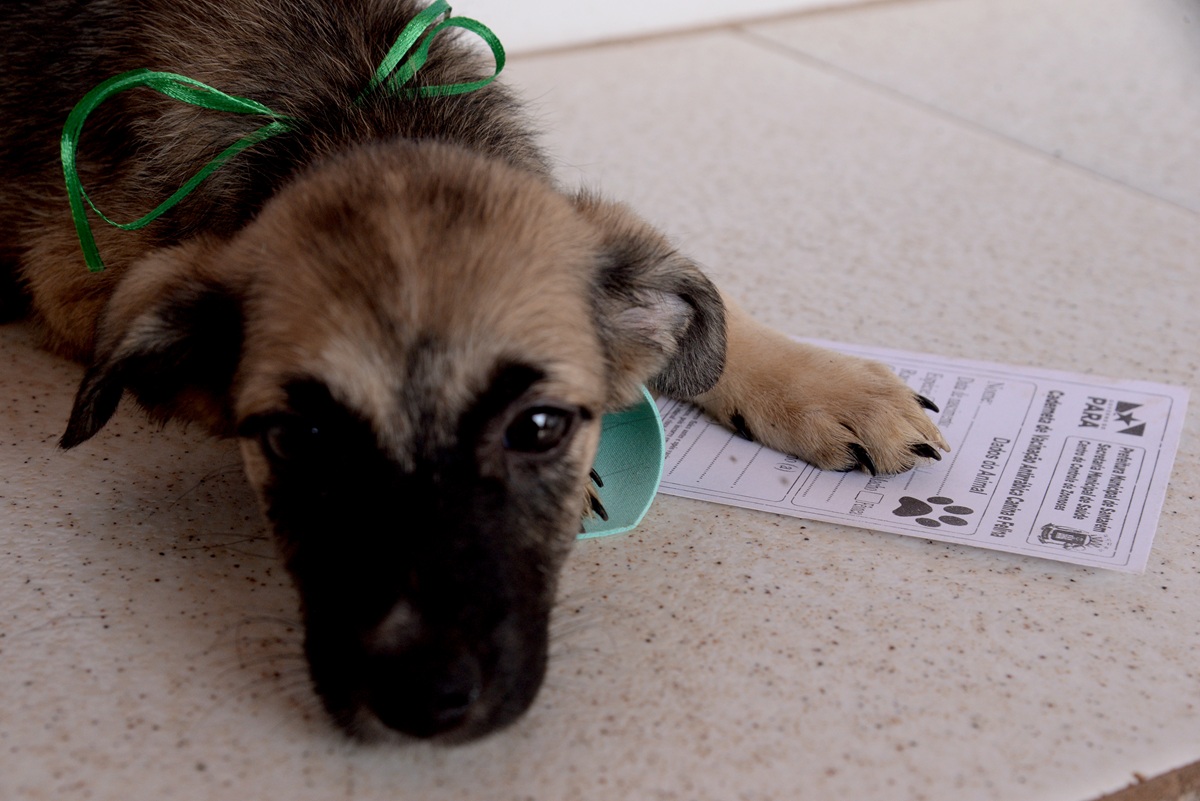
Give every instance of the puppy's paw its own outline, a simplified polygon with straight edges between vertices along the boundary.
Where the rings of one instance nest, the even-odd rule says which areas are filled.
[[[921,463],[941,458],[939,451],[951,450],[926,411],[937,411],[932,402],[914,393],[886,365],[773,337],[731,357],[726,371],[716,389],[695,399],[712,415],[746,438],[798,457],[820,469],[890,474],[906,471]]]

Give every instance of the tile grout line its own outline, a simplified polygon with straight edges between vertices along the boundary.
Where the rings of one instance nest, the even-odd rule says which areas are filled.
[[[1007,135],[946,109],[918,99],[901,91],[786,45],[755,32],[744,24],[728,27],[729,32],[739,36],[750,44],[779,54],[798,64],[816,69],[828,75],[852,82],[877,94],[900,102],[909,107],[938,117],[946,121],[1009,146],[1102,181],[1122,190],[1162,204],[1200,219],[1200,212],[1187,206],[1101,172],[1063,156],[1057,156],[1030,143]]]

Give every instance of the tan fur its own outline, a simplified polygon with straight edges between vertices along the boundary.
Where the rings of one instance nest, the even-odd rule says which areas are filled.
[[[95,274],[88,271],[81,255],[79,241],[69,223],[69,212],[63,209],[67,216],[59,226],[49,226],[30,237],[27,262],[39,265],[39,269],[28,271],[27,285],[36,318],[41,324],[41,332],[47,347],[70,358],[84,360],[89,359],[94,349],[95,326],[122,275],[119,269]],[[146,237],[136,232],[128,233],[106,227],[96,232],[97,242],[107,255],[112,254],[118,263],[135,260],[145,254],[149,248]]]

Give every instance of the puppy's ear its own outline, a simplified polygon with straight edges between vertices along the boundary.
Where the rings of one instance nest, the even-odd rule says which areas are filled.
[[[241,352],[243,333],[241,293],[204,267],[210,249],[198,242],[160,251],[128,269],[97,326],[95,354],[77,392],[69,423],[59,445],[69,449],[91,438],[112,417],[125,390],[130,391],[152,418],[163,421],[179,416],[205,425],[218,434],[232,426],[228,395]]]
[[[664,237],[622,205],[605,203],[585,193],[575,198],[577,209],[599,229],[603,241],[594,299],[596,323],[608,355],[611,372],[611,404],[615,407],[633,402],[641,383],[669,396],[686,399],[703,393],[716,384],[724,369],[726,343],[724,307],[719,292],[692,262],[673,249]]]

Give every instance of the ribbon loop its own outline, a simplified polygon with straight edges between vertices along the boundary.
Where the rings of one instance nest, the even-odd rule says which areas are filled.
[[[262,104],[250,99],[227,94],[188,77],[171,73],[140,69],[118,75],[103,82],[87,93],[71,112],[64,127],[61,144],[61,157],[69,202],[76,230],[88,269],[94,273],[105,269],[86,213],[85,202],[105,222],[122,230],[136,230],[148,225],[174,206],[232,157],[250,147],[290,129],[287,117],[277,114]],[[116,223],[102,212],[86,193],[78,173],[77,156],[83,126],[88,116],[105,101],[118,94],[139,87],[149,88],[175,100],[210,110],[272,117],[273,121],[233,143],[148,214],[130,223]]]
[[[452,96],[473,92],[490,84],[501,72],[506,62],[506,55],[501,43],[487,27],[473,19],[452,17],[438,24],[421,43],[413,54],[387,82],[388,89],[394,94],[406,98],[419,97],[423,98]],[[496,66],[492,75],[476,81],[411,88],[403,87],[427,61],[429,48],[438,34],[452,27],[467,30],[480,36],[491,48]]]
[[[398,67],[409,55],[413,48],[428,30],[438,24],[439,19],[450,14],[451,8],[446,0],[435,0],[435,2],[418,14],[403,30],[377,68],[371,80],[355,102],[361,102],[371,93],[384,84]],[[415,73],[414,69],[407,77]]]
[[[506,62],[506,53],[498,37],[484,24],[469,18],[451,16],[452,10],[447,0],[436,1],[418,15],[402,32],[377,69],[372,79],[356,102],[361,102],[372,92],[383,86],[391,94],[408,99],[451,96],[473,92],[490,84],[502,71]],[[426,63],[433,39],[449,28],[459,28],[475,34],[488,45],[495,61],[495,69],[492,75],[479,80],[461,83],[404,88]]]

